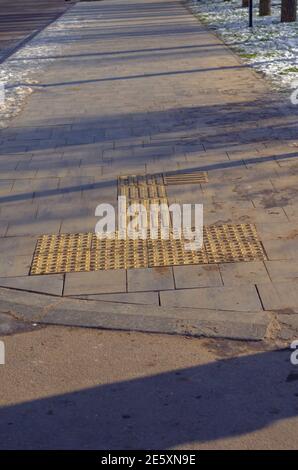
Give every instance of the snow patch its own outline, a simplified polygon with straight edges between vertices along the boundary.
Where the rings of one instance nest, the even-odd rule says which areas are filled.
[[[273,83],[277,88],[290,88],[294,80],[298,78],[298,23],[280,23],[281,6],[273,1],[272,8],[272,15],[267,17],[260,17],[258,13],[259,3],[255,1],[254,12],[254,29],[248,27],[248,8],[241,8],[241,0],[231,0],[227,2],[223,0],[191,0],[190,7],[201,21],[215,28],[226,44],[230,45],[239,55],[245,61],[258,71],[263,72]]]
[[[65,41],[70,42],[86,24],[90,25],[90,20],[83,20],[79,12],[79,8],[71,8],[69,11],[47,27],[31,40],[24,47],[13,54],[0,65],[0,84],[4,84],[5,90],[5,99],[4,103],[0,104],[0,128],[6,127],[10,119],[19,112],[24,101],[33,91],[33,87],[39,82],[36,79],[37,74],[53,61],[55,56],[62,55],[62,47]],[[94,23],[97,18],[93,18]]]

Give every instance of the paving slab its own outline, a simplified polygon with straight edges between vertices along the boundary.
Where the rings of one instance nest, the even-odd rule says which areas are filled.
[[[275,240],[283,240],[283,239],[287,240],[298,239],[298,228],[296,223],[292,222],[287,222],[283,224],[259,223],[256,224],[257,231],[263,243],[264,242]]]
[[[281,238],[283,239],[263,241],[263,245],[266,253],[270,261],[271,260],[290,260],[298,258],[298,238],[291,239]]]
[[[7,287],[26,291],[37,292],[54,295],[61,296],[63,291],[64,275],[54,275],[40,276],[30,276],[8,277],[0,277],[0,287]]]
[[[1,254],[0,255],[0,277],[28,276],[30,268],[32,259],[30,255]]]
[[[245,286],[238,286],[236,290],[234,287],[216,287],[165,291],[160,293],[161,305],[164,306],[180,308],[181,307],[187,307],[201,309],[228,310],[246,312],[258,311],[262,309],[255,286],[250,285]]]
[[[166,190],[167,195],[170,204],[177,202],[181,204],[203,204],[203,192],[200,184],[186,184],[184,185],[167,185]]]
[[[11,254],[16,255],[32,255],[34,251],[37,239],[37,236],[25,236],[23,237],[4,237],[0,238],[0,254],[5,255]]]
[[[222,280],[219,269],[217,265],[210,265],[206,266],[200,265],[191,265],[189,266],[174,266],[173,271],[174,271],[175,285],[177,289],[186,288],[205,287],[222,286]]]
[[[132,304],[159,305],[159,297],[158,292],[138,292],[136,293],[127,293],[119,294],[115,293],[111,294],[104,294],[92,295],[78,296],[78,298],[87,300],[115,302]]]
[[[8,227],[8,223],[6,222],[2,222],[0,217],[0,237],[4,237],[7,232]]]
[[[223,263],[219,265],[220,272],[222,277],[223,283],[226,286],[236,286],[242,284],[255,284],[258,282],[271,282],[269,277],[265,266],[262,261],[251,261],[253,262],[235,263]]]
[[[99,218],[87,216],[82,216],[78,217],[72,217],[69,219],[64,219],[62,222],[60,230],[61,233],[94,233],[96,224],[98,222]]]
[[[21,222],[23,221],[18,221],[14,223],[9,224],[9,226],[6,235],[10,237],[17,236],[23,236],[38,235],[59,233],[61,225],[61,220],[38,220],[34,219],[36,220]]]
[[[280,282],[278,281],[270,283],[262,284],[257,284],[258,291],[264,308],[266,310],[272,310],[287,313],[298,313],[298,280],[294,281]]]
[[[173,270],[171,267],[158,267],[154,268],[149,268],[131,269],[127,271],[128,292],[149,291],[158,291],[168,289],[174,289],[174,285]]]
[[[298,279],[298,262],[294,259],[286,259],[288,260],[265,261],[266,268],[272,282]]]
[[[126,272],[123,268],[118,270],[96,271],[92,272],[72,273],[66,273],[65,278],[64,295],[67,296],[71,295],[90,294],[111,293],[115,292],[116,293],[126,292]]]

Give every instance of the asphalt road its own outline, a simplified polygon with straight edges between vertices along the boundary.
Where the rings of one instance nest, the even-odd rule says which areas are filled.
[[[245,343],[137,333],[113,332],[79,328],[47,327],[42,329],[2,337],[6,347],[6,365],[1,365],[0,449],[7,449],[212,449],[296,449],[298,444],[297,430],[298,422],[298,367],[290,364],[290,350],[269,349],[259,343]]]

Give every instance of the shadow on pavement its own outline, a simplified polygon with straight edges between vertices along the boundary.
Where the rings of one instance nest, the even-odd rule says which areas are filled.
[[[296,417],[298,410],[298,390],[297,386],[298,374],[290,363],[290,350],[279,350],[220,360],[201,366],[188,368],[96,387],[6,407],[0,408],[0,448],[5,449],[11,448],[26,449],[48,449],[52,448],[73,449],[163,449],[195,442],[198,449],[202,443],[223,438],[231,438],[262,429],[277,421]]]

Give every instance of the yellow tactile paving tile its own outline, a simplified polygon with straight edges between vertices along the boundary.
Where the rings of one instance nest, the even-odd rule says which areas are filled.
[[[208,183],[208,176],[207,172],[184,172],[186,173],[169,174],[165,174],[164,177],[164,181],[165,185],[176,185],[195,184]]]
[[[168,239],[162,239],[159,232],[156,239],[120,239],[118,232],[113,239],[104,238],[100,240],[94,233],[78,234],[44,235],[38,239],[31,267],[31,275],[56,273],[77,272],[116,269],[129,269],[149,267],[222,263],[264,260],[266,256],[254,225],[250,224],[222,224],[203,227],[203,245],[201,249],[187,249],[188,240],[181,238],[175,238],[171,232]]]

